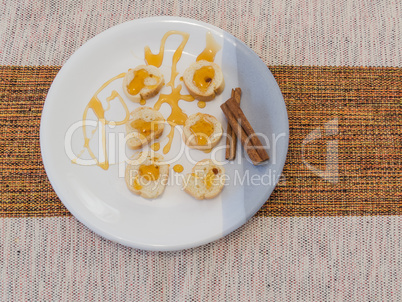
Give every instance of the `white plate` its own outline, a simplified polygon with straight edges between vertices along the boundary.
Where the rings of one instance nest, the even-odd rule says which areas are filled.
[[[156,17],[127,22],[106,30],[83,45],[65,64],[56,77],[48,93],[43,110],[40,131],[41,151],[46,172],[55,191],[68,210],[80,221],[99,235],[128,246],[149,250],[176,250],[194,247],[211,242],[228,234],[242,225],[255,214],[270,196],[281,174],[287,154],[289,131],[286,107],[278,85],[267,67],[252,50],[233,36],[214,26],[194,20],[168,17]],[[170,171],[169,184],[161,197],[154,200],[148,200],[130,193],[121,175],[122,164],[114,164],[106,171],[95,165],[87,166],[72,164],[70,152],[77,154],[83,147],[82,132],[79,127],[85,107],[97,89],[109,79],[139,64],[144,64],[144,47],[149,45],[154,53],[158,52],[162,36],[169,30],[179,30],[189,33],[190,37],[177,67],[180,75],[203,49],[207,32],[211,32],[216,40],[222,47],[215,60],[222,68],[227,86],[223,93],[203,109],[198,108],[196,102],[189,103],[181,101],[180,105],[186,113],[203,112],[216,116],[226,128],[226,121],[218,105],[230,97],[231,88],[241,86],[243,93],[241,106],[253,125],[255,131],[267,136],[266,146],[271,159],[267,165],[255,167],[249,161],[238,144],[238,161],[224,164],[229,178],[221,194],[216,199],[199,201],[191,197],[180,189],[180,178],[191,170],[192,162],[212,156],[196,150],[173,159],[182,146],[180,136],[176,134],[171,153],[164,156],[172,161],[171,169],[175,162],[182,164],[186,170],[181,174]],[[170,78],[171,58],[181,40],[180,36],[171,36],[166,43],[166,54],[162,67],[167,82]],[[127,100],[122,92],[120,79],[108,86],[100,97],[105,107],[105,99],[114,88],[124,99],[131,111],[139,106]],[[123,125],[108,130],[108,144],[115,140],[118,155],[118,133],[124,133]],[[122,111],[113,100],[107,116],[118,119],[122,116]],[[213,156],[223,159],[223,138],[216,152]],[[160,108],[166,118],[170,110],[166,104]],[[160,141],[163,148],[167,140],[166,131]],[[147,106],[153,106],[158,97],[147,101]],[[166,86],[162,92],[167,93],[171,90]],[[175,85],[180,84],[179,75],[176,80]],[[181,93],[187,93],[184,87]],[[131,151],[125,151],[128,157]],[[122,162],[120,157],[115,162]]]

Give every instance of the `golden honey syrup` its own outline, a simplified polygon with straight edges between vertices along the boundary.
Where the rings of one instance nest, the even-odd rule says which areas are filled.
[[[160,49],[158,54],[154,54],[153,55],[148,45],[144,48],[144,52],[145,60],[148,65],[152,65],[158,67],[160,67],[162,63],[164,55],[165,44],[167,39],[170,35],[174,35],[176,34],[182,36],[182,41],[174,53],[172,59],[171,76],[170,80],[166,85],[173,88],[175,79],[178,74],[176,69],[177,63],[180,59],[184,48],[189,38],[190,34],[181,31],[171,30],[164,34],[161,41]]]
[[[201,118],[195,123],[191,126],[190,127],[191,132],[195,135],[197,145],[207,145],[209,141],[209,137],[214,131],[214,127],[213,123],[209,122],[205,118]]]
[[[167,137],[168,137],[168,141],[166,145],[165,145],[163,149],[163,153],[166,154],[169,152],[173,141],[175,126],[177,125],[169,121],[168,122],[171,128],[169,133]]]
[[[221,47],[215,40],[211,32],[207,32],[206,37],[206,46],[202,53],[200,53],[196,60],[196,61],[205,60],[211,62],[213,62],[215,58],[216,53],[221,49]]]
[[[142,188],[142,187],[139,183],[138,179],[138,175],[136,175],[136,177],[134,179],[133,184],[133,188],[136,190],[141,190]]]
[[[197,87],[202,91],[206,91],[212,82],[215,75],[215,70],[210,66],[205,66],[195,71],[193,78],[193,84]],[[207,32],[206,37],[206,46],[204,50],[199,54],[196,61],[206,60],[204,61],[212,62],[214,61],[216,54],[222,47],[215,41],[211,32]],[[206,106],[204,106],[199,108],[203,108]]]
[[[130,123],[131,127],[137,130],[137,132],[145,136],[145,137],[150,135],[153,132],[158,131],[158,123],[154,121],[149,122],[142,119],[136,119]]]
[[[177,173],[179,173],[183,172],[184,169],[182,165],[178,164],[176,164],[173,168],[173,170]]]
[[[213,168],[209,170],[205,178],[205,184],[208,190],[211,186],[215,183],[215,177],[219,172],[220,171],[216,168]]]
[[[84,110],[82,121],[83,121],[83,127],[82,127],[84,139],[84,150],[86,149],[91,157],[95,161],[98,166],[105,170],[109,169],[109,163],[106,149],[106,125],[109,124],[114,126],[119,125],[125,124],[128,120],[130,115],[129,110],[123,99],[117,92],[118,91],[113,90],[111,94],[107,99],[108,106],[106,110],[103,107],[101,102],[98,97],[98,94],[104,89],[112,82],[116,80],[125,76],[125,73],[121,73],[104,83],[95,93],[89,102]],[[86,123],[88,112],[91,109],[98,119],[102,128],[99,129],[101,136],[102,143],[101,141],[102,148],[100,150],[99,158],[97,158],[91,149],[89,145],[90,139],[87,134]],[[105,113],[110,107],[110,102],[117,98],[120,102],[125,111],[125,116],[123,120],[119,121],[110,121],[105,119]],[[73,163],[76,163],[78,158],[82,155],[84,151],[81,151],[77,157],[77,159],[72,160]]]
[[[202,91],[206,91],[212,82],[214,78],[215,74],[215,69],[211,66],[203,66],[195,71],[193,77],[193,84],[197,87]]]
[[[178,85],[177,87],[173,88],[171,94],[160,94],[158,101],[154,104],[154,109],[159,110],[163,103],[167,103],[171,108],[171,113],[167,120],[177,125],[184,125],[184,124],[188,117],[182,110],[177,103],[181,100],[185,101],[190,102],[194,101],[194,98],[190,95],[183,95],[180,93],[182,86]]]
[[[134,73],[134,77],[128,85],[127,89],[130,94],[133,95],[137,95],[142,89],[146,87],[150,89],[154,89],[157,85],[146,85],[144,81],[148,78],[154,78],[155,82],[158,83],[160,79],[159,77],[152,74],[150,74],[144,69],[139,69],[141,70],[136,70]]]
[[[200,108],[205,108],[206,104],[206,102],[202,101],[198,101],[197,106]]]
[[[151,146],[151,149],[154,151],[158,151],[160,148],[160,144],[161,143],[157,142],[155,144],[154,142]]]
[[[147,64],[160,67],[162,63],[164,55],[165,44],[168,37],[175,34],[181,35],[183,39],[173,55],[171,71],[171,77],[169,81],[166,85],[171,87],[172,91],[170,94],[160,94],[158,101],[154,104],[154,109],[159,110],[163,103],[167,103],[171,108],[171,113],[167,120],[171,127],[168,137],[169,140],[162,150],[164,154],[168,153],[170,150],[174,135],[174,129],[176,125],[184,125],[184,124],[188,117],[177,104],[181,100],[190,102],[195,100],[191,95],[183,95],[180,93],[182,86],[180,85],[174,87],[175,80],[178,74],[177,69],[177,63],[180,59],[184,48],[189,38],[189,34],[184,32],[171,30],[163,36],[158,54],[153,54],[148,46],[145,47],[144,52],[145,59]]]
[[[159,166],[154,164],[150,164],[152,165],[141,165],[139,168],[139,175],[148,181],[156,181],[160,176]]]

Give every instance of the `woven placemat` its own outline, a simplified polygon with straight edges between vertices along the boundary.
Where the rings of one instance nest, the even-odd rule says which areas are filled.
[[[401,128],[402,68],[326,67],[269,66],[284,95],[288,111],[290,128],[290,142],[287,160],[280,182],[270,198],[257,215],[263,216],[350,215],[402,215],[401,166]],[[44,171],[40,153],[39,132],[41,112],[47,92],[60,66],[29,67],[25,66],[0,66],[0,164],[1,172],[0,195],[0,217],[46,216],[62,216],[70,214],[55,194]],[[326,174],[329,166],[332,170]]]

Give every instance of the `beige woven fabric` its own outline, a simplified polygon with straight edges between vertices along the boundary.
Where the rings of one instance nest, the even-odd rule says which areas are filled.
[[[198,248],[176,252],[148,252],[125,247],[99,237],[70,217],[4,219],[0,220],[1,237],[7,236],[0,247],[1,264],[0,301],[11,301],[195,301],[402,301],[402,293],[400,283],[402,279],[400,243],[395,244],[397,238],[402,238],[402,217],[382,217],[282,218],[255,218],[229,236]]]
[[[0,301],[402,301],[402,242],[402,217],[383,216],[379,217],[289,217],[283,218],[255,217],[240,229],[220,240],[198,248],[176,252],[163,253],[149,252],[128,248],[101,238],[71,217],[33,218],[0,218]],[[76,49],[93,36],[114,25],[137,18],[166,15],[192,18],[213,24],[227,31],[246,43],[269,65],[314,65],[387,66],[402,67],[402,6],[400,1],[326,0],[322,1],[278,0],[219,1],[215,0],[193,1],[121,1],[3,0],[0,6],[0,65],[62,65]]]
[[[62,65],[74,51],[89,39],[113,25],[138,18],[167,15],[191,18],[209,23],[219,27],[237,37],[249,46],[269,65],[299,65],[402,66],[402,24],[400,20],[402,13],[401,2],[392,0],[381,1],[327,0],[323,1],[277,0],[268,1],[260,0],[220,1],[215,0],[201,1],[192,0],[188,1],[151,1],[114,0],[104,1],[45,0],[39,1],[17,0],[7,0],[0,8],[0,65]]]

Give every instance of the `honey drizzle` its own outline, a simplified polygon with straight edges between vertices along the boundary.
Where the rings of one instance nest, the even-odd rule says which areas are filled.
[[[159,131],[158,130],[158,123],[153,121],[148,122],[140,118],[140,119],[133,120],[130,124],[131,127],[135,129],[139,133],[146,137],[147,136],[148,136],[153,132]]]
[[[170,81],[165,85],[174,88],[174,82],[177,75],[179,74],[176,69],[177,62],[180,60],[183,50],[189,38],[189,34],[181,31],[171,30],[164,34],[161,41],[160,49],[158,54],[153,54],[148,46],[144,47],[144,52],[145,60],[148,65],[152,65],[158,67],[160,67],[162,63],[164,55],[165,44],[168,37],[175,34],[182,35],[183,39],[179,46],[174,53],[172,60],[171,75]]]
[[[173,168],[173,170],[177,173],[179,173],[183,172],[184,169],[182,165],[178,164],[176,164]]]
[[[173,123],[168,121],[171,127],[170,131],[167,137],[168,137],[168,143],[164,146],[163,151],[164,154],[167,154],[170,150],[173,141],[175,126],[177,126]]]
[[[116,96],[117,92],[114,90],[113,90],[110,96],[106,98],[107,105],[106,109],[104,109],[105,112],[109,110],[111,106],[111,102]]]
[[[109,168],[109,163],[106,150],[106,130],[105,128],[107,124],[113,126],[125,124],[129,120],[130,114],[128,108],[121,96],[114,89],[110,96],[106,98],[108,108],[104,109],[98,97],[99,93],[112,82],[125,76],[125,73],[121,73],[104,83],[95,93],[85,108],[83,115],[83,122],[84,148],[72,162],[76,163],[78,158],[83,154],[86,149],[98,166],[105,170]],[[184,32],[172,30],[165,33],[161,41],[160,49],[158,54],[153,54],[148,45],[144,49],[144,53],[146,64],[158,67],[162,66],[166,41],[169,36],[176,34],[180,35],[184,38],[174,53],[172,60],[171,77],[166,86],[170,86],[173,91],[169,94],[161,94],[154,107],[158,111],[162,104],[166,103],[170,105],[172,111],[167,121],[171,127],[168,137],[168,142],[163,149],[164,154],[169,152],[173,141],[175,126],[184,124],[188,117],[178,105],[180,99],[191,103],[195,99],[190,95],[184,95],[180,94],[182,86],[173,87],[175,80],[178,74],[177,69],[177,64],[181,57],[184,48],[188,40],[190,35]],[[92,137],[88,139],[86,125],[86,120],[89,109],[93,110],[101,125],[100,134],[102,142],[102,149],[98,160],[89,146],[89,143],[95,133],[96,129],[92,131]],[[221,47],[215,40],[209,31],[206,36],[206,46],[202,53],[197,57],[196,61],[203,60],[213,62],[216,54],[221,48]],[[109,121],[105,119],[105,112],[110,109],[110,102],[117,97],[124,108],[126,115],[122,121]],[[150,147],[156,151],[160,148],[160,143],[155,143]],[[205,108],[205,102],[198,102],[198,108]],[[140,104],[145,106],[145,100],[141,100]],[[103,160],[100,160],[101,156]]]
[[[178,85],[177,87],[173,88],[171,94],[160,94],[158,101],[154,104],[154,109],[159,110],[162,104],[165,103],[169,104],[172,110],[170,116],[166,120],[175,124],[180,125],[184,125],[184,124],[188,117],[179,106],[178,103],[181,99],[185,101],[190,102],[194,101],[194,98],[190,95],[183,95],[180,93],[182,86]]]
[[[106,120],[106,124],[113,126],[122,125],[126,123],[129,119],[130,115],[129,110],[126,104],[123,99],[120,95],[116,90],[113,90],[110,96],[106,98],[107,104],[108,102],[108,106],[104,111],[104,112],[108,111],[110,108],[110,102],[115,99],[118,98],[125,111],[126,114],[124,119],[120,121],[112,121]],[[117,77],[113,78],[115,79],[119,78]]]
[[[203,66],[195,71],[193,77],[193,84],[203,92],[207,91],[209,87],[212,82],[215,75],[215,69],[210,66]]]
[[[142,187],[139,183],[138,181],[139,177],[139,175],[137,174],[134,179],[133,184],[133,188],[136,190],[141,190],[142,188]]]
[[[211,170],[209,171],[208,171],[207,175],[206,175],[204,180],[206,188],[209,189],[210,189],[213,183],[214,183],[214,179],[216,174]]]
[[[202,53],[200,53],[196,60],[196,61],[205,60],[211,62],[213,62],[215,58],[216,53],[221,49],[221,47],[216,41],[213,36],[211,32],[207,32],[206,39],[206,46]]]
[[[84,143],[84,150],[81,151],[75,160],[71,162],[76,163],[77,159],[82,155],[85,149],[86,149],[91,157],[95,161],[98,166],[105,170],[109,169],[109,163],[107,155],[106,146],[106,131],[105,127],[107,124],[116,125],[121,125],[127,122],[129,118],[129,111],[126,104],[117,91],[113,90],[110,96],[106,99],[108,103],[108,106],[106,110],[103,107],[98,97],[99,93],[112,82],[116,80],[125,76],[125,73],[121,73],[104,83],[95,93],[87,105],[84,111],[82,120],[83,122],[82,131],[83,129]],[[90,139],[87,135],[86,123],[87,115],[90,108],[96,116],[101,124],[100,133],[102,144],[101,154],[99,154],[99,160],[95,155],[91,149],[89,145]],[[109,121],[105,119],[105,113],[110,107],[110,103],[114,98],[118,98],[124,109],[126,114],[125,118],[121,121]]]
[[[167,120],[171,125],[171,129],[168,135],[168,143],[164,146],[163,151],[164,154],[168,153],[170,150],[174,135],[174,127],[177,125],[184,125],[184,124],[188,117],[179,106],[178,103],[181,99],[188,102],[194,101],[194,98],[190,95],[183,95],[180,93],[182,86],[180,85],[174,88],[174,83],[178,73],[176,69],[178,61],[180,60],[183,50],[189,38],[189,34],[180,31],[172,31],[168,31],[162,38],[159,53],[155,55],[153,54],[148,46],[145,47],[144,52],[146,63],[157,67],[161,66],[163,60],[166,40],[170,35],[177,34],[181,35],[183,39],[179,46],[174,53],[172,60],[171,75],[170,81],[166,85],[172,88],[171,94],[160,94],[158,101],[154,104],[154,109],[159,110],[163,103],[167,103],[171,108],[171,113]],[[206,36],[206,46],[204,50],[197,58],[197,60],[205,60],[213,62],[216,54],[222,47],[215,41],[211,32],[208,32]],[[198,105],[201,109],[205,107],[205,102],[199,102]]]
[[[164,146],[163,151],[164,154],[168,153],[170,150],[174,135],[174,129],[176,125],[184,125],[184,124],[188,117],[179,106],[178,101],[182,100],[190,102],[195,100],[191,95],[183,95],[180,93],[182,86],[180,85],[174,88],[174,83],[176,78],[179,73],[177,71],[177,64],[181,57],[184,48],[189,38],[189,34],[184,32],[172,30],[165,33],[161,40],[160,49],[158,54],[153,54],[148,46],[145,47],[144,52],[145,59],[147,64],[157,66],[155,67],[160,67],[163,61],[165,45],[167,39],[170,35],[177,34],[182,36],[182,41],[174,53],[172,58],[171,77],[166,86],[170,86],[172,90],[170,94],[160,94],[158,101],[154,104],[154,109],[159,110],[163,103],[167,103],[171,108],[171,113],[167,120],[171,127],[171,129],[168,135],[168,143]]]
[[[199,145],[206,145],[210,142],[209,138],[210,136],[214,131],[214,125],[210,122],[203,118],[193,124],[190,128],[191,131],[195,137],[196,143]]]
[[[141,165],[139,168],[139,175],[148,181],[156,181],[160,176],[159,166],[155,165],[156,164],[153,164],[149,165]]]
[[[71,162],[74,164],[76,164],[79,157],[80,159],[80,155],[81,157],[84,152],[85,152],[85,148],[83,149],[82,149],[76,157],[74,160],[73,158]]]
[[[198,107],[201,108],[205,108],[206,104],[207,103],[203,101],[199,101],[197,104]]]
[[[160,78],[152,74],[150,74],[144,69],[139,69],[134,72],[134,77],[128,85],[127,87],[127,91],[132,95],[137,95],[145,86],[149,89],[154,89],[157,85],[160,80]],[[151,85],[146,85],[145,81],[146,81],[147,78],[153,78],[156,83]]]
[[[154,143],[151,145],[151,149],[154,151],[159,151],[160,147],[160,143],[159,142],[155,142],[157,143]]]

